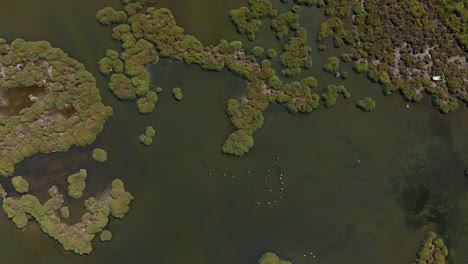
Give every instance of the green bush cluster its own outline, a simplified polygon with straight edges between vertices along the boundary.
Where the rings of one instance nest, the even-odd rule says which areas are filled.
[[[125,215],[129,210],[129,205],[130,203],[134,198],[130,193],[125,191],[124,187],[124,183],[119,179],[115,179],[112,183],[110,194],[111,194],[112,199],[109,206],[110,210],[110,213],[115,217],[122,219]]]
[[[277,39],[282,40],[289,32],[289,28],[290,28],[297,24],[298,20],[299,20],[299,16],[296,12],[289,11],[278,15],[278,17],[272,20],[271,29],[275,32]]]
[[[93,150],[92,157],[93,159],[99,162],[106,162],[108,157],[107,156],[107,152],[104,150],[100,148],[96,148]]]
[[[351,95],[346,89],[344,86],[342,86],[328,85],[324,94],[322,94],[322,100],[324,101],[324,105],[327,107],[332,107],[336,104],[336,100],[341,93],[343,95],[345,99],[350,99]]]
[[[446,263],[445,259],[448,255],[449,252],[447,247],[444,243],[442,239],[434,232],[430,231],[422,242],[417,254],[417,258],[414,264],[444,264]]]
[[[155,129],[151,126],[147,126],[144,134],[141,134],[139,137],[139,141],[143,144],[147,146],[151,145],[154,137],[156,133]]]
[[[82,197],[85,186],[86,188],[85,180],[87,176],[87,171],[84,169],[79,169],[81,170],[77,173],[68,176],[67,181],[69,185],[68,186],[68,195],[73,198],[77,199]]]
[[[259,56],[263,55],[264,51],[264,48],[257,46],[256,46],[252,48],[252,54],[256,57],[261,57]]]
[[[124,190],[123,182],[119,180],[114,180],[110,194],[111,198],[110,202],[99,201],[92,197],[85,200],[84,205],[86,211],[82,216],[80,222],[71,225],[61,222],[59,214],[66,220],[69,216],[69,212],[68,207],[63,205],[64,201],[62,193],[61,195],[56,186],[52,186],[48,191],[50,198],[42,205],[36,196],[28,194],[18,197],[6,197],[3,201],[2,207],[8,217],[15,223],[18,228],[23,229],[26,227],[30,218],[34,219],[39,225],[43,232],[47,233],[51,237],[59,242],[64,248],[77,254],[89,254],[92,250],[92,241],[100,232],[101,240],[108,240],[113,236],[104,230],[108,223],[110,214],[116,214],[120,219],[129,210],[128,205],[133,196]]]
[[[292,262],[284,260],[282,260],[275,254],[271,252],[266,252],[268,253],[264,253],[259,260],[258,264],[292,264]]]
[[[139,98],[137,101],[137,105],[138,111],[142,114],[147,114],[152,112],[153,111],[158,100],[158,97],[157,92],[153,91],[151,91],[147,93],[145,97]]]
[[[178,87],[174,88],[172,90],[174,98],[179,101],[183,99],[183,95],[181,89]]]
[[[329,57],[323,68],[325,72],[333,73],[337,72],[339,67],[339,59],[336,57]]]
[[[100,72],[104,75],[108,75],[111,73],[122,73],[123,71],[124,65],[122,61],[119,57],[120,55],[117,51],[109,49],[106,52],[106,57],[102,58],[99,62],[99,68]]]
[[[113,37],[122,42],[123,49],[127,49],[137,42],[144,40],[154,45],[160,56],[182,61],[188,64],[196,64],[205,70],[220,71],[226,68],[231,72],[247,80],[248,84],[244,94],[237,99],[229,100],[227,111],[236,130],[228,138],[222,148],[223,152],[234,155],[244,155],[253,145],[252,134],[256,132],[263,124],[264,119],[262,113],[270,103],[279,102],[286,105],[291,112],[309,112],[318,106],[320,98],[317,94],[311,94],[309,84],[305,85],[301,82],[284,85],[275,73],[269,60],[263,60],[258,63],[255,56],[246,54],[242,47],[242,43],[238,41],[229,42],[223,39],[216,46],[205,46],[193,36],[186,34],[182,28],[178,27],[170,10],[163,8],[158,9],[151,7],[144,12],[139,12],[129,16],[128,21],[130,25],[124,24],[115,26],[113,30]],[[309,55],[305,59],[298,57],[308,55],[310,50],[303,45],[306,39],[305,30],[294,26],[296,33],[296,38],[291,40],[289,52],[282,62],[290,68],[303,67],[311,64]],[[138,94],[131,84],[132,80],[123,74],[113,73],[110,86],[118,98],[133,99],[143,96]],[[114,84],[113,78],[119,78],[118,85],[124,87],[121,89]],[[143,142],[150,143],[147,137],[141,136]],[[126,61],[122,53],[120,57],[126,66]],[[262,8],[252,7],[252,10],[265,10]],[[261,11],[254,11],[263,14],[269,13]],[[115,92],[120,90],[124,92]],[[298,50],[294,50],[297,46]]]
[[[255,35],[259,28],[261,24],[261,20],[267,17],[272,18],[276,16],[277,12],[273,7],[270,0],[249,0],[248,7],[242,7],[238,9],[232,10],[229,13],[230,20],[234,23],[238,32],[244,34],[248,36],[249,40],[255,40]]]
[[[375,107],[375,101],[370,97],[366,97],[362,99],[358,101],[357,100],[356,106],[362,110],[366,112],[368,112],[372,111]]]
[[[20,193],[24,193],[28,192],[29,188],[29,183],[21,176],[16,176],[11,179],[12,183],[13,186],[16,192]]]
[[[334,46],[353,45],[341,58],[345,62],[353,60],[355,72],[366,73],[369,79],[382,85],[383,90],[386,95],[399,91],[405,99],[417,102],[422,100],[424,91],[431,94],[433,105],[443,114],[454,111],[458,105],[458,100],[468,104],[468,85],[465,77],[468,73],[468,68],[463,66],[468,40],[465,30],[468,26],[468,13],[466,4],[455,1],[431,1],[422,3],[421,1],[406,1],[402,4],[395,0],[370,0],[365,2],[362,7],[359,1],[355,2],[343,0],[325,1],[325,13],[332,17],[321,25],[317,38],[320,43],[333,36]],[[348,17],[352,13],[354,26],[348,29],[345,28],[342,19]],[[432,82],[431,77],[437,75],[445,75],[446,81]],[[400,21],[406,21],[403,26]],[[300,0],[296,2],[306,2]]]
[[[32,86],[42,88],[46,91],[45,96],[30,107],[24,108],[15,116],[4,117],[0,122],[0,175],[9,177],[14,171],[14,165],[20,162],[25,158],[37,153],[47,153],[59,151],[66,151],[73,146],[82,146],[90,144],[95,141],[97,135],[102,131],[105,120],[112,115],[112,108],[103,105],[93,76],[85,70],[84,65],[71,58],[61,50],[53,47],[46,41],[32,42],[27,42],[21,39],[16,39],[9,46],[4,40],[0,40],[0,68],[6,74],[0,81],[0,89],[27,89]]]
[[[266,53],[267,57],[270,59],[276,58],[277,57],[277,53],[275,49],[271,48],[267,50]]]
[[[100,236],[100,240],[103,242],[110,241],[112,238],[112,233],[110,231],[106,230],[105,230],[101,232]]]
[[[126,21],[127,19],[127,15],[125,12],[121,11],[116,11],[114,8],[110,7],[106,7],[105,9],[99,10],[96,16],[96,18],[102,25],[106,25],[122,23]]]
[[[293,29],[295,32],[295,36],[291,37],[287,43],[284,48],[284,53],[280,57],[280,63],[286,68],[281,71],[284,76],[293,77],[297,75],[301,72],[301,68],[310,69],[312,66],[312,59],[311,54],[312,48],[306,45],[307,39],[307,31],[303,28],[299,26],[295,26]]]

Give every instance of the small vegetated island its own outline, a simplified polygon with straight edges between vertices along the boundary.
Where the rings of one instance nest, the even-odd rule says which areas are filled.
[[[14,175],[14,165],[26,158],[37,153],[47,153],[67,150],[73,146],[83,146],[93,143],[102,130],[106,119],[112,115],[112,108],[103,105],[93,76],[85,69],[84,65],[71,58],[61,50],[53,47],[46,41],[28,42],[18,38],[10,44],[0,38],[0,175],[5,177]],[[91,242],[107,225],[111,216],[121,218],[127,213],[133,196],[124,189],[123,181],[117,180],[113,182],[110,191],[98,199],[91,197],[84,201],[86,212],[81,218],[81,222],[70,224],[63,222],[71,216],[68,207],[64,205],[64,198],[55,185],[49,189],[49,199],[42,204],[37,197],[27,193],[31,187],[26,179],[20,176],[16,176],[11,178],[14,190],[5,190],[0,184],[0,195],[3,201],[2,207],[8,217],[21,229],[25,229],[30,219],[34,219],[40,226],[43,231],[63,245],[64,249],[79,254],[89,254],[92,249]],[[82,170],[68,177],[68,192],[71,198],[81,198],[85,187],[86,170]],[[107,155],[98,149],[92,156],[99,161],[105,161]],[[111,239],[108,232],[102,232],[101,240]]]
[[[102,131],[105,120],[112,115],[112,108],[103,105],[93,76],[85,69],[84,65],[71,58],[61,50],[53,47],[46,41],[28,42],[18,38],[10,44],[0,38],[0,139],[0,176],[11,176],[14,172],[14,166],[25,158],[40,152],[45,153],[60,151],[66,151],[73,146],[82,146],[90,144],[95,141],[97,135]],[[25,98],[14,98],[24,102],[23,108],[17,109],[11,104],[8,94],[26,92]]]
[[[6,214],[16,225],[19,229],[25,229],[30,219],[34,219],[40,226],[43,231],[63,245],[65,250],[69,250],[77,254],[89,254],[92,250],[92,242],[97,234],[101,233],[100,236],[101,241],[106,241],[110,240],[112,236],[109,231],[103,230],[108,224],[111,215],[117,218],[123,218],[129,210],[129,204],[134,198],[129,192],[125,191],[123,182],[117,178],[112,183],[110,192],[103,195],[98,199],[90,197],[84,201],[84,206],[86,211],[81,218],[81,222],[69,225],[63,222],[63,219],[68,219],[70,214],[68,207],[64,205],[64,197],[59,191],[58,187],[52,186],[48,192],[50,197],[46,202],[42,204],[37,197],[29,194],[25,194],[20,196],[14,195],[8,195],[4,190],[0,193],[3,198],[3,203],[2,207]],[[84,183],[75,191],[69,188],[69,195],[74,198],[81,197],[84,187]],[[77,184],[74,182],[85,178],[87,173],[82,171],[69,177],[78,178],[73,180],[70,185]],[[15,189],[19,193],[27,192],[27,190],[21,190]],[[16,177],[11,180],[15,181]]]

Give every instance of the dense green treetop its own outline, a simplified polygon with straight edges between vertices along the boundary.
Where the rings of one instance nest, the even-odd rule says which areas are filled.
[[[24,193],[28,192],[29,188],[29,183],[21,176],[16,176],[12,178],[12,182],[13,186],[18,193]]]
[[[93,159],[99,162],[103,162],[107,161],[107,152],[104,150],[100,148],[95,148],[93,151],[92,155]]]
[[[82,197],[85,186],[86,188],[85,180],[87,176],[87,171],[84,169],[80,169],[80,171],[76,173],[69,176],[68,175],[67,181],[69,185],[68,186],[68,193],[70,197],[77,199]]]
[[[445,245],[442,239],[434,232],[430,231],[425,238],[421,244],[419,251],[418,251],[416,260],[413,264],[446,264],[445,258],[449,255],[448,249]]]

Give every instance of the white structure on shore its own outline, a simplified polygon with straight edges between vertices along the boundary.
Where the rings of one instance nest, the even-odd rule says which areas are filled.
[[[442,74],[442,76],[432,76],[432,80],[435,81],[441,81],[445,80],[445,78]]]

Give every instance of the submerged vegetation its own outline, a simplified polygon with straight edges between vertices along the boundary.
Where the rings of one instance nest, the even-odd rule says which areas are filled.
[[[417,255],[417,258],[414,264],[444,264],[446,263],[445,259],[449,254],[448,250],[443,241],[440,237],[438,237],[436,233],[430,231],[425,238],[421,244],[420,248]]]
[[[16,39],[9,46],[4,39],[0,39],[0,70],[5,74],[0,81],[0,90],[25,89],[32,87],[44,88],[45,96],[41,98],[33,99],[32,106],[22,109],[17,116],[0,116],[0,176],[11,176],[14,172],[14,165],[20,162],[25,158],[37,153],[47,153],[61,151],[66,151],[73,146],[85,146],[95,141],[97,135],[102,131],[105,120],[112,115],[112,108],[103,105],[94,78],[81,63],[71,58],[61,50],[53,47],[46,41],[32,42],[27,42],[21,39]],[[1,102],[8,106],[9,102]]]

